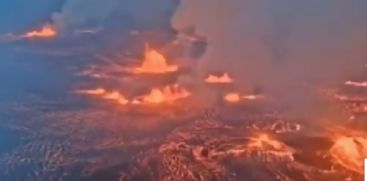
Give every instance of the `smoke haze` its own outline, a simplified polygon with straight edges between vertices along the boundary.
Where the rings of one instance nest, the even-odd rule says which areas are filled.
[[[323,1],[313,0],[304,1],[300,0],[232,0],[228,1],[220,0],[159,0],[155,1],[147,0],[66,0],[63,6],[51,16],[52,23],[61,31],[72,32],[79,29],[90,28],[100,28],[108,31],[114,28],[113,33],[101,33],[97,39],[70,41],[70,46],[85,47],[94,45],[101,49],[112,49],[120,54],[122,41],[129,41],[124,39],[130,30],[139,29],[149,31],[153,29],[162,34],[172,33],[172,28],[183,34],[195,34],[203,40],[206,47],[203,55],[199,51],[196,71],[198,77],[189,75],[181,76],[179,80],[183,82],[190,82],[194,80],[200,82],[211,72],[228,72],[235,78],[238,89],[250,91],[258,88],[271,96],[281,99],[286,103],[296,103],[303,106],[321,85],[325,86],[332,85],[347,75],[362,69],[367,57],[366,49],[367,45],[367,10],[367,2],[363,0],[327,0]],[[134,43],[127,42],[128,49],[135,49]],[[140,41],[150,42],[148,38],[139,35]],[[149,38],[164,39],[154,34]],[[169,37],[161,42],[170,41]]]
[[[315,0],[301,1],[283,0],[279,1],[265,0],[240,0],[236,1],[208,0],[194,1],[182,0],[172,20],[172,26],[181,32],[190,27],[194,27],[197,34],[206,38],[208,46],[205,54],[200,58],[197,70],[201,78],[213,71],[229,71],[238,81],[238,85],[246,89],[251,89],[255,86],[260,86],[266,93],[278,98],[287,103],[299,103],[306,104],[310,97],[320,85],[333,85],[336,81],[340,81],[342,77],[362,68],[367,58],[367,54],[365,50],[367,46],[367,21],[366,2],[358,0],[347,1],[337,0],[319,1]]]
[[[61,10],[61,12],[53,13],[52,18],[55,25],[62,30],[72,30],[78,28],[92,26],[96,27],[107,26],[109,21],[112,21],[116,24],[132,24],[135,26],[154,26],[161,25],[163,22],[168,24],[170,16],[173,12],[173,7],[177,4],[177,0],[167,1],[161,0],[157,1],[139,0],[107,0],[103,1],[95,0],[67,0]]]

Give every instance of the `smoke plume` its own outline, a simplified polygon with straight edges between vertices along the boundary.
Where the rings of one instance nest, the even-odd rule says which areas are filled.
[[[201,79],[213,71],[227,71],[235,77],[240,87],[247,89],[260,86],[265,92],[287,103],[299,103],[306,104],[310,97],[320,85],[324,86],[332,85],[347,75],[362,68],[367,56],[365,49],[367,45],[367,21],[367,12],[363,10],[367,7],[367,3],[359,0],[344,1],[340,0],[330,0],[324,1],[312,0],[306,1],[282,0],[278,1],[268,0],[239,0],[235,1],[213,0],[182,0],[176,12],[171,21],[174,28],[180,32],[191,27],[195,28],[197,34],[206,38],[208,46],[205,54],[200,58],[197,71]]]
[[[115,10],[117,4],[117,0],[107,0],[103,1],[95,0],[69,0],[65,2],[65,3],[60,13],[55,13],[52,15],[52,19],[55,25],[60,29],[72,28],[74,27],[83,26],[84,24],[91,23],[99,24],[103,22],[108,16],[111,13]]]
[[[116,24],[132,24],[135,26],[161,25],[163,21],[169,23],[169,19],[173,11],[173,7],[177,4],[177,0],[168,1],[164,0],[153,1],[145,0],[106,0],[102,1],[98,0],[67,0],[62,8],[60,12],[54,13],[51,18],[58,29],[68,31],[83,27],[103,27],[107,26],[109,21],[113,21]]]

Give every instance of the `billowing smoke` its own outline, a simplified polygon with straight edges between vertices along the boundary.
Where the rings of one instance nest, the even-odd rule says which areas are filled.
[[[367,10],[367,2],[359,0],[328,0],[324,1],[314,0],[303,1],[299,0],[282,0],[278,1],[268,0],[182,0],[172,20],[172,26],[179,31],[184,31],[188,28],[194,28],[197,34],[206,38],[208,46],[205,54],[200,58],[197,70],[201,79],[210,72],[217,71],[228,71],[234,76],[241,87],[245,89],[251,89],[259,87],[269,94],[289,104],[301,103],[306,104],[310,97],[320,85],[325,86],[334,84],[350,73],[363,68],[363,64],[367,59],[366,49],[367,45]]]
[[[114,11],[117,6],[117,0],[107,0],[103,1],[95,0],[69,0],[65,2],[65,3],[60,13],[55,13],[52,15],[52,19],[55,25],[60,29],[74,28],[75,27],[82,26],[89,23],[100,24]]]
[[[51,18],[58,29],[68,31],[79,28],[88,27],[105,27],[109,21],[113,21],[116,24],[124,24],[125,26],[130,23],[136,26],[146,26],[159,24],[165,21],[168,25],[170,15],[173,13],[173,7],[177,4],[177,0],[172,0],[168,1],[164,0],[153,1],[145,0],[102,0],[104,1],[96,0],[67,0],[60,12],[54,13]]]

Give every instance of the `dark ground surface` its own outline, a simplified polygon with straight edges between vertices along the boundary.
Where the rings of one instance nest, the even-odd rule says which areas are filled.
[[[117,108],[109,104],[89,102],[69,93],[75,77],[68,73],[70,67],[59,61],[45,61],[36,55],[9,54],[3,50],[4,60],[0,67],[1,92],[0,111],[0,180],[8,181],[57,180],[75,181],[82,180],[98,181],[115,180],[206,180],[210,181],[235,180],[262,181],[284,180],[305,181],[343,181],[347,178],[352,181],[363,180],[360,175],[335,166],[329,156],[324,156],[334,143],[321,131],[315,131],[313,126],[308,125],[306,120],[291,120],[275,110],[262,108],[257,105],[241,104],[234,106],[225,104],[203,109],[195,109],[187,105],[171,107],[145,107]],[[266,133],[283,146],[267,145],[263,148],[253,148],[249,147],[258,133]],[[301,125],[301,130],[295,131],[296,126]],[[365,120],[362,114],[360,119]]]

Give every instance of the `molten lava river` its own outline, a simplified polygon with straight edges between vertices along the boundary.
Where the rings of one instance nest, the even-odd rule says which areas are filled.
[[[138,60],[127,69],[114,67],[119,71],[109,70],[91,69],[80,74],[94,80],[90,83],[76,86],[69,94],[70,99],[47,101],[34,97],[26,103],[21,102],[10,106],[0,105],[0,115],[7,118],[1,122],[0,133],[8,139],[17,139],[17,144],[7,151],[0,148],[0,164],[0,176],[0,180],[82,180],[105,181],[113,180],[202,181],[224,180],[239,181],[361,181],[363,177],[363,159],[367,157],[367,134],[366,130],[367,98],[364,82],[345,82],[338,91],[327,91],[326,96],[340,103],[349,115],[344,122],[322,121],[318,124],[309,124],[317,121],[299,120],[287,115],[283,109],[267,106],[268,96],[233,90],[234,79],[227,73],[220,75],[209,74],[201,80],[204,86],[210,85],[211,89],[218,89],[215,103],[211,106],[196,106],[196,90],[167,78],[174,72],[179,72],[180,65],[172,59],[168,61],[159,51],[147,49],[143,60]],[[38,32],[29,32],[26,37],[39,36],[53,36],[53,32],[46,27]],[[352,88],[365,90],[363,94],[354,95]],[[113,87],[105,82],[119,81],[120,87]]]

